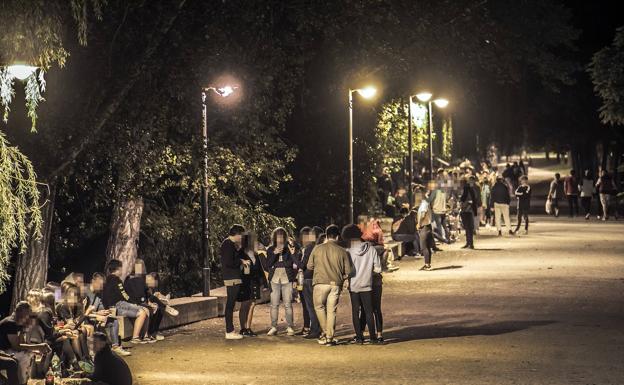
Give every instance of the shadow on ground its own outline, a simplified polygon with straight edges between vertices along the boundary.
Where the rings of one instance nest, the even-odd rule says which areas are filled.
[[[472,325],[439,325],[441,324],[429,325],[411,326],[398,329],[385,331],[384,336],[386,343],[391,344],[409,341],[431,339],[471,336],[487,336],[505,334],[528,329],[532,327],[552,324],[556,322],[551,320],[531,321],[523,320],[521,321],[505,321]]]

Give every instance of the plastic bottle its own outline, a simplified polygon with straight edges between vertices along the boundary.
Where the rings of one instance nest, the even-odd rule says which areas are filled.
[[[297,290],[299,291],[303,291],[304,281],[304,275],[302,270],[299,270],[297,276]]]

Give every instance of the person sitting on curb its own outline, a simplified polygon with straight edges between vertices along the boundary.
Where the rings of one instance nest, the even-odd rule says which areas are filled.
[[[105,333],[97,332],[93,334],[93,350],[95,355],[94,364],[94,373],[88,378],[96,385],[132,385],[133,381],[131,372],[125,361],[113,351]]]

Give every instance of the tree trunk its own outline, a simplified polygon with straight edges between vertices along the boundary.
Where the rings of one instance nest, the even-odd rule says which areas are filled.
[[[117,259],[123,262],[123,268],[122,279],[124,279],[130,272],[137,257],[141,218],[143,213],[144,203],[142,197],[121,200],[116,204],[113,210],[113,215],[111,220],[110,233],[107,246],[106,255],[107,262],[113,259]]]
[[[11,304],[11,310],[13,310],[18,302],[26,299],[27,292],[34,288],[43,288],[46,282],[48,269],[48,253],[51,235],[51,231],[54,215],[54,207],[56,195],[56,183],[51,183],[49,187],[50,189],[50,194],[44,202],[41,212],[43,224],[41,231],[41,237],[37,239],[31,237],[26,252],[18,256],[16,264],[13,293]]]

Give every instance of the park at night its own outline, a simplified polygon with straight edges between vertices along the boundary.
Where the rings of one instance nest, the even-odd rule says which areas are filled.
[[[570,0],[346,0],[290,1],[268,0],[0,0],[0,281],[0,385],[424,384],[481,385],[623,385],[624,379],[624,17],[617,2]]]

